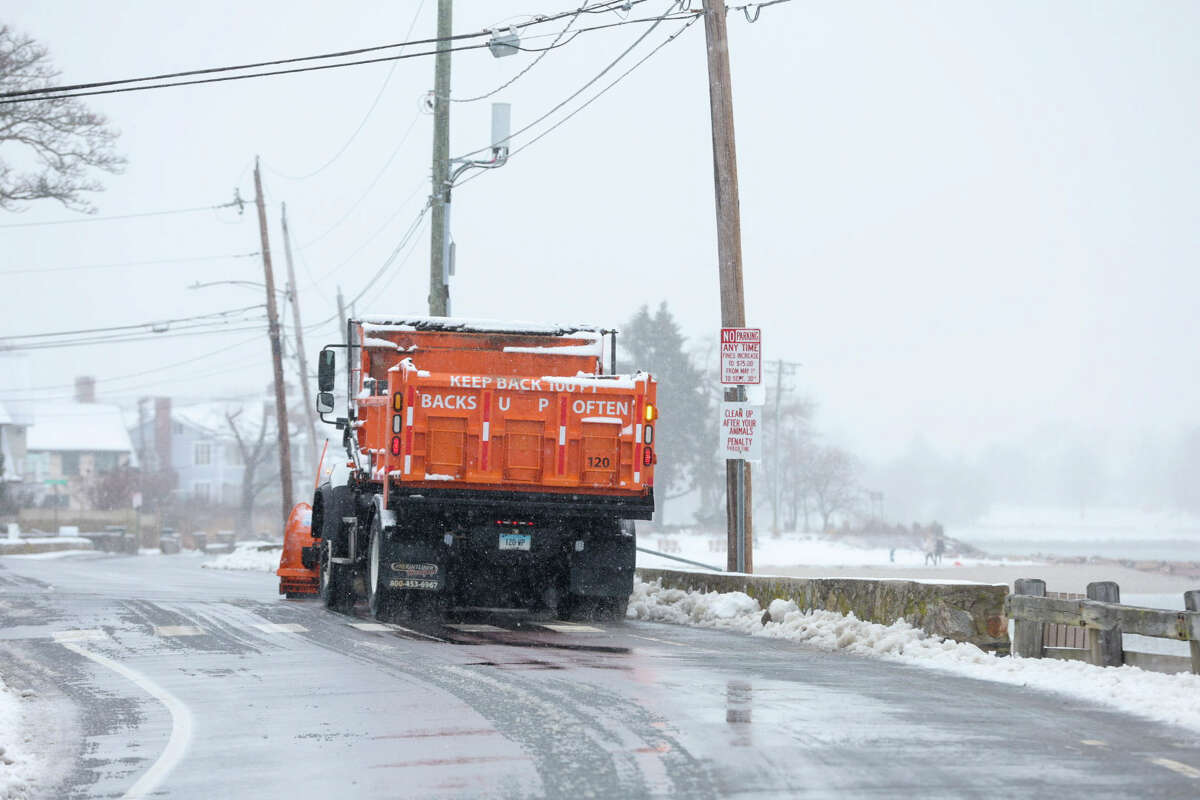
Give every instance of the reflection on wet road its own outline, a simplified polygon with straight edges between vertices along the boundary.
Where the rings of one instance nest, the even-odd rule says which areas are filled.
[[[635,622],[592,624],[481,613],[435,624],[381,623],[362,614],[331,614],[317,603],[278,599],[273,575],[200,571],[194,558],[110,557],[0,562],[0,664],[9,683],[37,692],[48,751],[58,768],[46,797],[119,797],[151,774],[161,797],[688,797],[987,797],[1021,788],[1066,797],[1196,797],[1200,747],[1173,729],[1058,697],[774,641],[711,631]],[[189,722],[178,759],[161,767],[186,713]]]

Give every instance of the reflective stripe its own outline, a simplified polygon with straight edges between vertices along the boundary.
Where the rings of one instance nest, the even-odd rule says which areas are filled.
[[[637,394],[634,409],[635,432],[634,436],[633,461],[633,481],[636,485],[641,482],[640,466],[642,461],[642,421],[644,413],[644,394]]]
[[[482,427],[480,451],[480,469],[485,472],[489,470],[490,432],[491,392],[484,392],[482,399]]]
[[[411,472],[411,462],[412,458],[411,455],[405,455],[404,460],[404,472],[407,473]]]
[[[406,424],[410,426],[413,424],[413,409],[411,405],[406,409]]]
[[[566,468],[566,431],[568,398],[564,396],[560,398],[559,431],[558,461],[557,468],[558,475],[564,475]]]

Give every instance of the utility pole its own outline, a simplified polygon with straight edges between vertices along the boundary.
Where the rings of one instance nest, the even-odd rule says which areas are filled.
[[[448,251],[449,173],[449,107],[451,64],[450,40],[451,34],[452,0],[438,0],[437,45],[433,99],[434,122],[432,164],[431,211],[431,253],[429,303],[430,316],[447,316],[449,307],[448,284],[449,255]]]
[[[703,11],[705,21],[713,151],[722,327],[745,327],[745,311],[742,270],[738,184],[726,23],[726,8],[723,0],[703,0]],[[753,572],[752,503],[750,465],[740,459],[727,461],[727,570]],[[745,401],[744,387],[725,390],[726,401]]]
[[[781,492],[782,484],[780,447],[781,419],[780,413],[782,390],[782,378],[786,368],[789,375],[794,374],[797,368],[803,365],[798,362],[786,362],[779,358],[775,363],[777,378],[775,390],[774,413],[774,426],[772,454],[773,466],[772,497],[772,534],[779,533],[778,513],[781,502]]]
[[[337,306],[341,332],[338,336],[345,336],[347,331],[347,321],[343,298],[340,285],[337,288]]]
[[[309,447],[308,462],[312,471],[317,469],[317,450],[315,424],[313,416],[315,408],[312,401],[306,357],[302,336],[303,329],[298,297],[298,287],[295,277],[289,231],[286,214],[286,203],[281,203],[281,218],[289,285],[289,296],[293,312],[295,326],[296,352],[300,375],[300,380],[305,411],[306,429]]]
[[[281,338],[269,244],[269,239],[259,163],[256,156],[254,177],[256,193],[256,203],[259,223],[267,299],[268,329],[273,361],[277,429],[280,460],[280,472],[283,514],[282,519],[287,519],[293,505],[293,489],[286,400],[282,360]]]

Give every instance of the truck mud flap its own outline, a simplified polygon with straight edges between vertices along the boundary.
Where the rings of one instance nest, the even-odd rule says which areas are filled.
[[[590,597],[627,597],[632,591],[636,558],[635,541],[633,536],[586,541],[584,550],[571,553],[570,566],[569,589],[571,594]]]
[[[392,541],[383,543],[380,566],[382,579],[389,588],[395,590],[410,589],[428,591],[442,591],[446,584],[445,550],[439,543],[402,541]]]

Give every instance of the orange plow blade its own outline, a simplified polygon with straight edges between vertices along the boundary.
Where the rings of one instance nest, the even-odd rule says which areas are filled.
[[[289,597],[303,595],[316,595],[319,591],[319,574],[316,556],[315,542],[311,534],[312,507],[309,503],[302,502],[295,505],[288,517],[279,568],[276,573],[280,579],[279,593]]]

